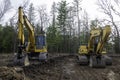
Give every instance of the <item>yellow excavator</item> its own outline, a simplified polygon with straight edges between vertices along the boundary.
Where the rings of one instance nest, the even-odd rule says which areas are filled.
[[[111,32],[111,29],[109,25],[107,25],[103,28],[99,27],[100,28],[96,27],[91,29],[90,32],[88,43],[87,45],[81,45],[80,44],[78,57],[79,61],[78,59],[79,64],[84,65],[89,65],[91,67],[105,67],[107,65],[111,65],[112,63],[112,59],[106,55],[107,51],[106,53],[105,46],[104,48],[106,41],[107,43],[107,39],[108,39]]]
[[[40,34],[36,34],[32,24],[30,22],[27,18],[27,16],[25,15],[22,7],[19,7],[18,12],[18,50],[14,57],[14,64],[18,65],[22,65],[25,66],[30,65],[30,60],[35,60],[33,59],[37,60],[36,59],[41,61],[45,60],[46,62],[47,58],[47,54],[48,56],[47,52],[46,43],[45,33],[41,28]],[[28,42],[25,42],[25,35],[24,30],[25,28],[28,32],[28,35],[30,35],[26,37],[28,40]]]

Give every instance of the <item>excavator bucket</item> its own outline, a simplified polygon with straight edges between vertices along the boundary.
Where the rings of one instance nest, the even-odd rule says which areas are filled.
[[[15,65],[22,66],[26,66],[30,65],[28,55],[27,54],[20,56],[19,57],[17,53],[14,57],[14,62],[13,60],[14,64]]]

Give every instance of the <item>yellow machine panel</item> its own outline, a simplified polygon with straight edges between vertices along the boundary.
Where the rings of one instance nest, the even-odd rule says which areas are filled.
[[[88,51],[87,46],[83,45],[82,44],[79,48],[79,54],[88,54]]]

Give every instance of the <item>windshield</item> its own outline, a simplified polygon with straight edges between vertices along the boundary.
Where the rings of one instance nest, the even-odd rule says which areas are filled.
[[[36,48],[39,49],[43,48],[44,45],[45,47],[45,36],[43,35],[39,35],[41,36],[36,36]]]

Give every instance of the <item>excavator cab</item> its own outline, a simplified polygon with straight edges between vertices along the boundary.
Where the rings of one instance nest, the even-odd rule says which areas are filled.
[[[36,42],[36,50],[41,50],[39,56],[39,60],[42,61],[47,60],[48,54],[47,55],[46,44],[46,38],[44,34],[40,34],[42,35],[37,35],[35,39],[37,40],[35,40]]]

